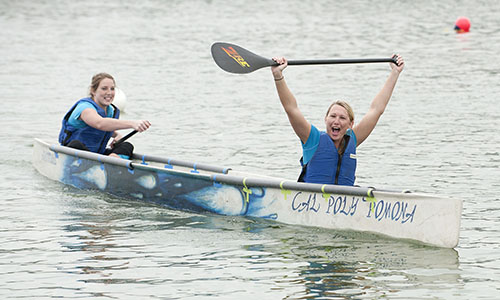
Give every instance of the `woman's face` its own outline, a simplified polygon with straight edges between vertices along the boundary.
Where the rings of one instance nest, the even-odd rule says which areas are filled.
[[[350,119],[347,110],[343,107],[339,105],[333,105],[325,118],[326,130],[327,133],[334,142],[340,143],[348,128],[352,128],[353,124]]]
[[[95,102],[104,109],[105,108],[112,103],[113,100],[115,95],[115,85],[113,80],[109,78],[104,78],[99,84],[99,85],[96,90],[92,94]]]

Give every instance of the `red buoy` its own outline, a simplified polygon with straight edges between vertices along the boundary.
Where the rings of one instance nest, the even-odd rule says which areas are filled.
[[[455,27],[454,28],[457,33],[464,33],[469,32],[470,26],[470,22],[468,18],[464,17],[460,17],[456,20],[455,25]]]

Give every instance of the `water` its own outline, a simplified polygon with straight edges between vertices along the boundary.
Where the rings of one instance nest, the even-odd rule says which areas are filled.
[[[495,1],[228,1],[5,1],[0,1],[0,88],[3,100],[0,115],[0,167],[0,298],[169,299],[495,299],[500,287],[500,196],[500,138],[497,133],[500,123],[498,50],[500,46],[500,5]],[[44,178],[31,167],[32,138],[37,137],[51,141],[56,140],[62,116],[73,102],[86,94],[91,75],[104,70],[114,75],[120,88],[129,96],[123,119],[148,118],[153,124],[152,129],[131,139],[139,152],[232,167],[240,170],[294,179],[297,175],[300,147],[279,104],[269,69],[246,75],[234,75],[223,72],[212,61],[209,49],[215,40],[235,43],[263,56],[286,55],[289,59],[387,57],[397,51],[405,56],[406,65],[388,109],[369,139],[359,148],[358,184],[382,188],[403,189],[461,197],[464,201],[460,241],[457,249],[439,249],[363,234],[284,225],[260,220],[188,213],[70,188]],[[284,73],[307,119],[321,127],[323,114],[333,99],[347,99],[353,106],[359,121],[388,74],[388,65],[370,65],[289,67]],[[471,33],[457,36],[452,30],[456,17],[464,15],[471,19]]]

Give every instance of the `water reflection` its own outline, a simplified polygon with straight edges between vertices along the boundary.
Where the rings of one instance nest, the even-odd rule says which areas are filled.
[[[318,298],[335,296],[348,298],[353,296],[362,294],[380,297],[390,290],[390,294],[397,294],[405,290],[414,288],[414,281],[430,283],[441,282],[449,285],[460,284],[460,277],[458,267],[458,256],[456,250],[430,247],[414,244],[407,242],[387,239],[368,234],[344,232],[334,232],[327,230],[317,230],[316,234],[302,235],[297,240],[297,235],[287,239],[285,245],[292,249],[291,253],[297,258],[308,262],[307,267],[303,268],[300,273],[304,280],[304,286]],[[399,285],[399,289],[394,287]]]
[[[67,213],[74,222],[65,227],[73,241],[63,244],[69,251],[79,253],[73,269],[86,275],[81,280],[86,283],[103,284],[117,284],[130,283],[160,286],[174,282],[195,289],[183,295],[191,296],[210,286],[232,282],[232,287],[238,290],[248,285],[249,281],[274,282],[273,291],[285,298],[327,299],[332,298],[351,299],[359,296],[380,297],[390,295],[402,295],[413,289],[434,289],[440,284],[450,286],[459,285],[461,281],[457,254],[456,250],[438,248],[356,232],[331,230],[287,225],[265,220],[239,217],[232,217],[174,211],[158,206],[104,196],[84,205],[78,200],[78,204],[70,207]],[[223,295],[227,290],[221,287],[212,291],[212,295]],[[165,288],[162,295],[176,296],[177,291]]]

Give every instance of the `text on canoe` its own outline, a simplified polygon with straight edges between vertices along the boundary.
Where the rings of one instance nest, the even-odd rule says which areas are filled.
[[[390,220],[395,222],[408,223],[412,223],[416,211],[417,205],[402,201],[385,201],[381,199],[376,201],[370,200],[364,197],[350,196],[338,196],[330,195],[326,200],[318,194],[314,193],[309,193],[297,192],[293,197],[291,203],[292,210],[301,213],[307,212],[316,213],[324,213],[334,215],[354,216],[356,214],[364,213],[367,218],[372,218],[379,221],[386,220]],[[360,201],[367,204],[362,206],[365,212],[360,212]]]

